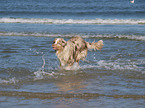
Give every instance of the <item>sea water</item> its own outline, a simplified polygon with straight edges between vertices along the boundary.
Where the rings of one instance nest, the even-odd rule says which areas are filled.
[[[114,107],[125,108],[123,107],[132,108],[143,108],[145,105],[145,48],[145,0],[136,0],[133,5],[129,0],[72,0],[1,0],[0,3],[0,97],[0,107],[5,108],[9,107],[14,108],[29,108],[33,107],[38,108],[42,107],[45,108],[86,108],[90,107],[99,108],[110,108]],[[104,48],[100,51],[89,51],[86,60],[80,62],[80,66],[73,70],[63,70],[59,68],[59,62],[52,47],[53,39],[60,37],[68,40],[74,36],[81,36],[85,41],[90,42],[101,40],[104,40]]]

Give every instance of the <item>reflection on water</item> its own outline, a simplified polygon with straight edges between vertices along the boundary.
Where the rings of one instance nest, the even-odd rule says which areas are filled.
[[[79,92],[79,90],[84,89],[82,88],[86,88],[84,87],[88,85],[84,84],[83,80],[85,80],[81,77],[79,77],[81,76],[76,74],[72,74],[70,75],[61,76],[60,80],[59,78],[60,81],[55,82],[55,84],[59,89],[60,92],[64,92],[69,93]]]

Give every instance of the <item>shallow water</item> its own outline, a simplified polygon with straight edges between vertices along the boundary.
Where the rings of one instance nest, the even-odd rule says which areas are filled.
[[[85,61],[80,61],[80,68],[76,70],[67,71],[59,69],[59,63],[55,55],[55,51],[51,47],[54,38],[50,37],[43,37],[21,36],[0,36],[1,43],[0,44],[1,48],[0,53],[1,58],[0,60],[1,64],[0,73],[0,84],[1,106],[24,107],[38,107],[42,106],[47,107],[49,106],[54,107],[103,107],[112,106],[117,107],[119,103],[120,107],[135,105],[136,107],[140,107],[144,105],[144,98],[145,100],[144,91],[144,76],[145,72],[144,68],[145,64],[144,56],[144,47],[145,43],[141,41],[121,39],[103,39],[105,44],[103,49],[101,51],[89,51],[88,55]],[[93,38],[84,38],[85,40],[90,42],[99,39]],[[70,38],[65,38],[67,41]],[[128,103],[125,103],[127,99]]]
[[[0,108],[7,108],[9,107],[14,108],[29,108],[34,107],[38,108],[42,107],[47,108],[77,108],[75,107],[84,108],[92,107],[97,108],[106,108],[118,107],[122,108],[126,107],[131,108],[143,108],[145,105],[145,48],[145,11],[144,0],[136,0],[134,4],[131,4],[129,0],[116,0],[112,1],[108,0],[100,0],[102,1],[94,0],[93,1],[87,0],[58,0],[60,1],[52,0],[22,0],[24,1],[16,0],[1,0],[0,3],[0,97]],[[100,39],[104,41],[104,48],[100,51],[89,51],[85,61],[80,61],[80,66],[73,70],[68,71],[59,69],[59,63],[54,51],[51,46],[55,38],[62,37],[66,40],[68,40],[75,35],[83,37],[85,41],[91,42],[100,40]]]

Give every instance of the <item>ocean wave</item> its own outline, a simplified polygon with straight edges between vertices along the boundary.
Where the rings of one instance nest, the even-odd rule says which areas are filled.
[[[31,18],[0,18],[0,23],[24,23],[39,24],[104,24],[108,25],[112,24],[110,25],[125,24],[134,24],[132,25],[141,24],[145,24],[145,19],[102,19],[98,18],[94,19],[47,19]]]
[[[64,37],[62,38],[68,37],[72,37],[78,35],[76,36],[80,36],[84,38],[100,38],[115,39],[121,39],[130,40],[134,40],[145,41],[145,36],[141,35],[127,35],[115,34],[117,35],[111,34],[103,34],[89,35],[75,34],[51,34],[47,33],[49,34],[45,33],[24,33],[10,32],[0,32],[0,36],[28,36],[43,37]]]
[[[140,67],[137,65],[143,64],[141,63],[145,62],[144,60],[139,60],[135,62],[134,62],[130,60],[123,60],[119,59],[115,61],[110,61],[100,60],[98,63],[98,68],[104,68],[108,70],[129,70],[142,72],[143,68],[144,67]]]
[[[104,60],[96,61],[96,64],[94,65],[87,65],[89,64],[82,66],[81,65],[81,69],[95,69],[93,68],[100,69],[111,70],[116,71],[114,70],[124,71],[129,70],[127,71],[132,71],[141,72],[143,74],[145,73],[144,68],[144,67],[139,66],[145,63],[145,60],[143,59],[139,59],[135,61],[127,60],[126,60],[119,59],[114,61],[110,60]]]

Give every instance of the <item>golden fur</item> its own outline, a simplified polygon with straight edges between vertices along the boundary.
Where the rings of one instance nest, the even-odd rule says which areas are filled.
[[[76,62],[78,65],[79,63],[80,60],[84,60],[85,59],[87,55],[88,49],[92,49],[96,50],[96,49],[98,50],[102,49],[103,45],[103,41],[101,40],[95,43],[96,42],[92,42],[92,43],[87,42],[80,37],[78,36],[76,37],[74,37],[67,41],[67,42],[62,38],[57,38],[55,39],[53,44],[52,45],[53,49],[56,50],[56,54],[60,62],[60,66],[66,69],[68,69]]]

